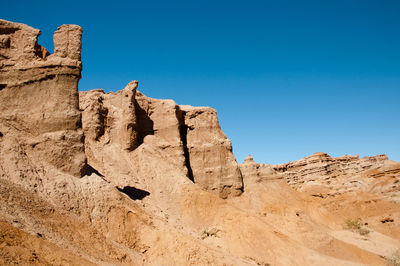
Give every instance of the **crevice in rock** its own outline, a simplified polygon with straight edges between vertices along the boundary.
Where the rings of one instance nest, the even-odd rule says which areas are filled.
[[[127,195],[127,196],[133,200],[141,200],[146,197],[150,195],[151,194],[147,191],[135,188],[136,187],[126,186],[123,189],[116,187],[118,191],[119,191]]]
[[[36,79],[29,80],[21,82],[18,86],[27,85],[37,82],[41,82],[46,80],[50,80],[56,78],[57,75],[55,74],[49,74],[47,75],[46,75],[40,78]],[[60,75],[62,74],[57,74]],[[68,75],[71,76],[73,75]]]
[[[143,142],[144,138],[148,135],[154,135],[154,124],[152,120],[150,118],[147,112],[135,101],[135,111],[137,122],[136,120],[138,135],[138,139],[137,146],[141,145]]]
[[[0,41],[0,48],[10,48],[11,46],[11,44],[10,37],[4,37],[6,38],[2,38]]]
[[[185,114],[187,114],[178,107],[180,106],[176,106],[176,116],[179,122],[179,126],[180,138],[183,145],[183,148],[185,160],[185,165],[187,169],[188,173],[188,178],[195,184],[194,177],[190,162],[190,155],[187,144],[187,133],[189,128],[188,127],[185,123]]]
[[[77,120],[75,124],[76,128],[78,128],[82,129],[82,115],[80,112],[78,122]],[[84,141],[84,137],[82,141],[83,143]]]
[[[105,133],[107,126],[107,120],[108,112],[109,112],[108,108],[104,107],[102,98],[98,98],[100,99],[98,100],[100,104],[99,108],[97,111],[98,120],[99,124],[95,129],[95,140],[98,141],[99,141],[100,137],[102,137]]]
[[[1,27],[0,30],[0,35],[11,34],[12,34],[18,30],[19,30],[18,28],[6,27]]]
[[[7,87],[7,84],[0,84],[0,91]]]

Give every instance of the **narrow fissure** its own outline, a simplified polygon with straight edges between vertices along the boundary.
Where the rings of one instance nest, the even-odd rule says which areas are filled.
[[[108,108],[104,107],[103,102],[103,98],[99,98],[99,101],[101,104],[99,108],[97,113],[99,122],[100,124],[96,129],[96,133],[95,137],[96,141],[99,141],[100,137],[101,137],[105,134],[107,126],[107,122],[108,112],[109,112]]]
[[[135,101],[135,108],[136,122],[136,126],[138,133],[138,137],[137,146],[141,145],[143,143],[145,136],[150,135],[154,135],[154,124],[152,120],[150,118],[147,112],[138,104],[136,100]]]
[[[180,109],[179,106],[176,106],[176,116],[179,122],[179,126],[180,138],[182,142],[185,160],[185,165],[187,169],[188,173],[188,178],[195,184],[193,172],[190,163],[190,155],[187,144],[187,137],[188,127],[185,123],[185,112]]]

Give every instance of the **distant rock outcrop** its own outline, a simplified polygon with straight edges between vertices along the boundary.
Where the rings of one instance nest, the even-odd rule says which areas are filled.
[[[360,158],[357,156],[346,155],[341,157],[334,158],[325,153],[319,152],[300,160],[278,165],[271,166],[276,172],[281,173],[290,185],[294,188],[300,190],[318,190],[317,195],[339,195],[345,192],[359,191],[360,190],[370,192],[388,193],[400,190],[400,186],[395,178],[400,176],[400,164],[389,160],[386,155],[380,155],[369,157]],[[381,177],[386,178],[389,186],[377,188],[376,183],[382,184],[382,180],[377,179]]]
[[[244,182],[247,186],[250,183],[259,183],[265,181],[277,179],[282,179],[283,175],[275,171],[272,167],[273,166],[263,163],[256,163],[251,155],[248,155],[244,161],[243,164],[240,165],[240,169],[242,173]]]

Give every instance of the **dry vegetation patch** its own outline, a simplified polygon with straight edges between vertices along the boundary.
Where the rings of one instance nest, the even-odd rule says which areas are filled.
[[[365,236],[369,234],[370,232],[371,231],[363,227],[363,223],[361,219],[359,218],[355,219],[350,219],[346,220],[345,225],[345,229],[352,230],[350,231],[356,232],[363,236]]]
[[[202,228],[201,233],[201,238],[204,239],[208,237],[221,237],[217,234],[221,232],[221,230],[217,228],[213,227],[214,228]]]

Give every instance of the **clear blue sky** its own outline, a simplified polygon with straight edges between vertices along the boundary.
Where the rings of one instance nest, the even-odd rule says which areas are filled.
[[[240,163],[249,153],[258,161],[272,164],[292,161],[319,151],[336,156],[347,154],[372,155],[386,153],[391,159],[400,161],[400,0],[322,1],[216,1],[141,1],[1,1],[0,18],[28,24],[43,31],[39,42],[52,51],[52,34],[60,24],[78,24],[84,28],[82,59],[84,64],[83,76],[79,85],[81,91],[99,88],[115,91],[121,89],[132,79],[140,80],[139,90],[152,98],[170,98],[181,104],[212,107],[217,109],[222,128],[233,144],[234,152]]]

